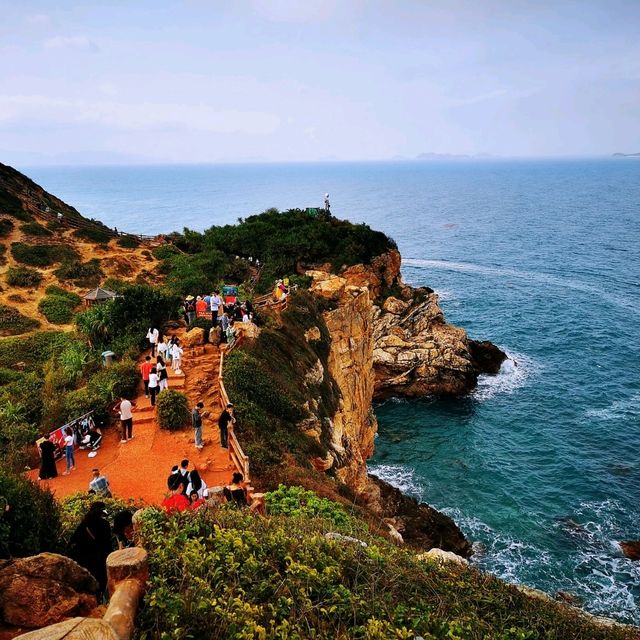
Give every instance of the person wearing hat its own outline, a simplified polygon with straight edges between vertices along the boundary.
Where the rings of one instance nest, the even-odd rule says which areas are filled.
[[[196,314],[196,309],[194,300],[194,296],[188,295],[185,300],[184,307],[188,325],[190,325],[194,322]]]
[[[220,431],[220,444],[222,448],[228,448],[228,426],[230,422],[233,427],[236,422],[232,403],[228,403],[225,409],[221,414],[218,420],[218,424]]]
[[[105,502],[97,501],[91,504],[89,510],[75,530],[70,540],[70,557],[86,569],[95,577],[99,584],[101,593],[106,589],[107,582],[106,559],[113,549],[112,544],[111,527],[105,516],[107,515]]]

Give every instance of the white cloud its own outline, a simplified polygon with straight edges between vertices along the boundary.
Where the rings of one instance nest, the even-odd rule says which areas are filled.
[[[44,47],[48,49],[75,49],[89,51],[98,51],[99,49],[97,45],[86,36],[58,36],[47,39],[44,43]]]
[[[71,100],[39,95],[0,95],[0,123],[19,122],[77,125],[90,124],[126,130],[141,130],[174,128],[222,134],[239,133],[254,135],[265,135],[275,132],[281,120],[274,114],[258,111],[218,110],[206,104],[146,103],[91,102],[82,100]]]

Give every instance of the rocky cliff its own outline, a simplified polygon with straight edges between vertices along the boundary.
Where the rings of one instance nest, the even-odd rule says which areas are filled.
[[[464,555],[470,554],[470,546],[449,518],[404,496],[382,481],[368,477],[366,461],[373,453],[377,423],[372,410],[373,401],[393,396],[450,395],[467,393],[474,388],[479,374],[485,372],[496,373],[506,356],[492,344],[470,341],[464,330],[446,323],[435,293],[427,288],[414,289],[404,284],[400,274],[400,255],[396,250],[375,259],[370,266],[356,265],[336,275],[324,268],[305,272],[312,279],[311,292],[325,302],[324,320],[331,336],[328,368],[341,393],[340,404],[331,424],[331,457],[337,476],[393,527],[421,545],[435,544]],[[440,517],[444,534],[433,534],[434,513]]]

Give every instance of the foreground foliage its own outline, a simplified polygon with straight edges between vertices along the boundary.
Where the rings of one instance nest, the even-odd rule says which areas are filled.
[[[190,420],[190,412],[187,397],[182,393],[175,390],[168,389],[163,391],[158,395],[156,403],[157,418],[160,428],[172,431],[179,430],[187,426]]]
[[[631,639],[624,631],[597,629],[568,608],[528,598],[513,587],[471,568],[452,566],[444,568],[417,559],[413,553],[369,534],[362,522],[353,518],[334,504],[315,498],[320,514],[311,517],[305,512],[311,497],[294,489],[280,489],[276,495],[266,498],[272,510],[283,508],[292,514],[262,518],[227,506],[214,511],[203,510],[169,517],[155,509],[143,512],[140,533],[144,546],[150,551],[151,579],[138,620],[137,640],[167,640],[233,638],[334,638],[385,639],[389,638],[468,639],[494,638],[504,640],[543,638],[561,640],[597,638]]]

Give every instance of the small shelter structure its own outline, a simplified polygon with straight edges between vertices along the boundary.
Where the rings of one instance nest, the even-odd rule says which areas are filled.
[[[96,303],[100,303],[116,298],[117,296],[116,292],[98,287],[95,289],[90,291],[83,296],[85,306],[89,307]]]

